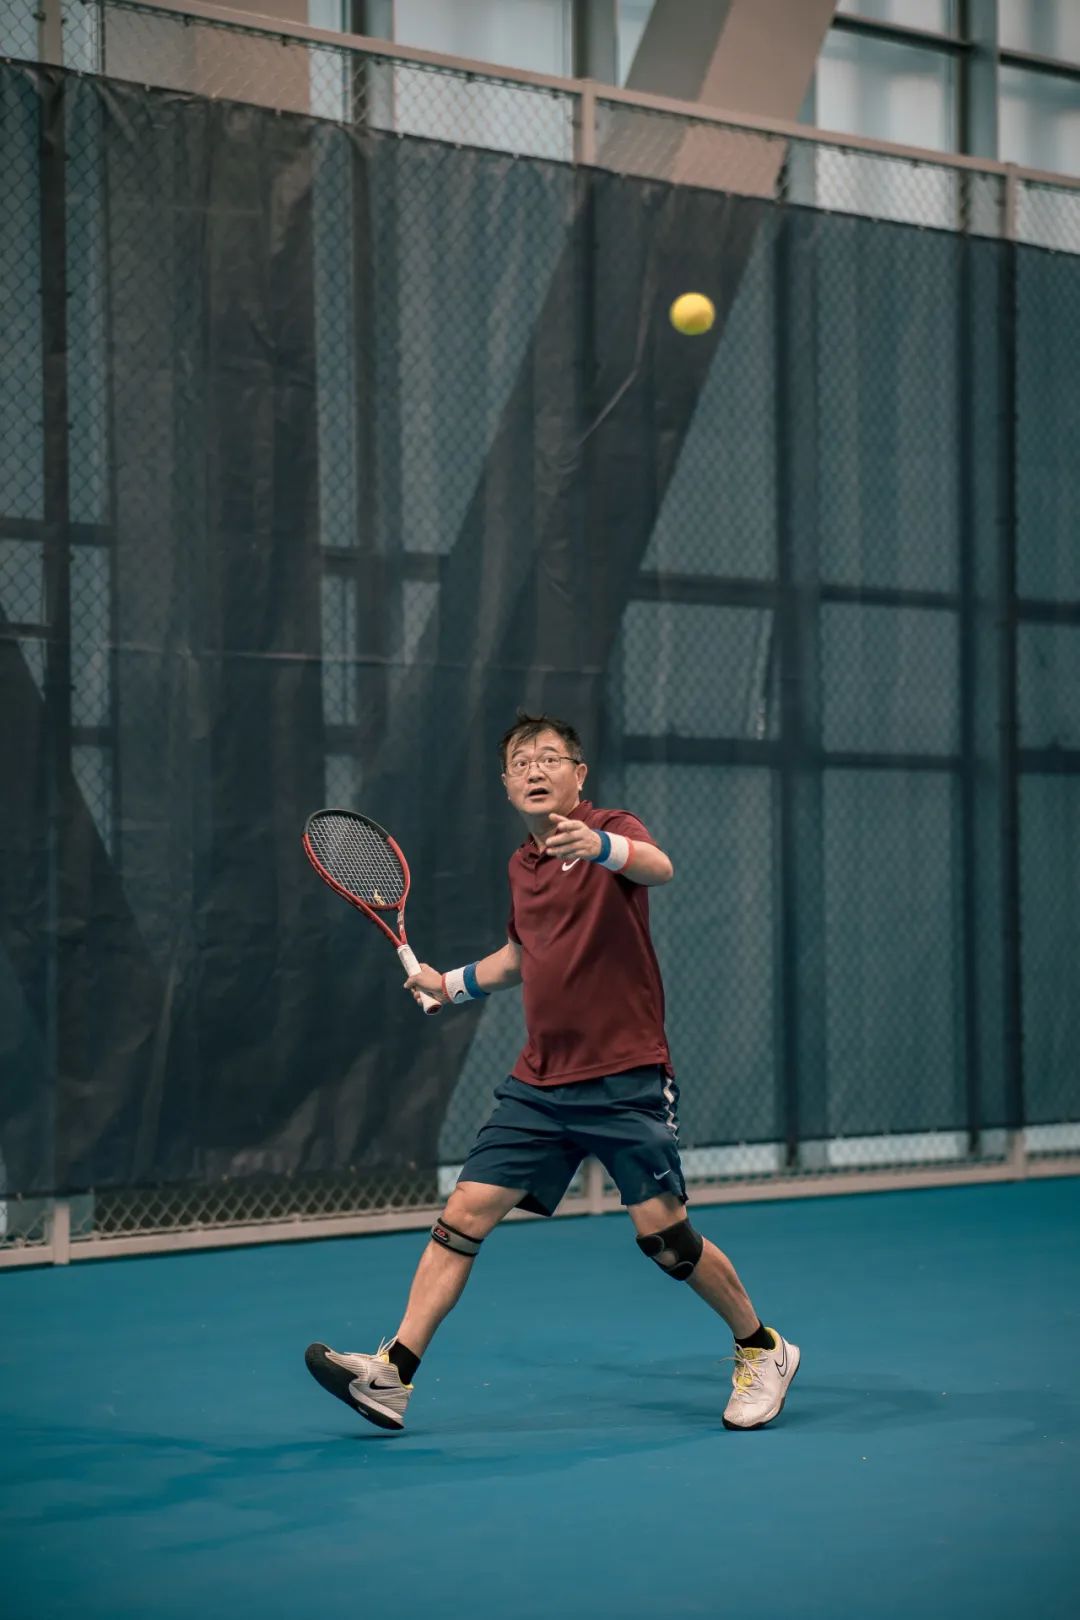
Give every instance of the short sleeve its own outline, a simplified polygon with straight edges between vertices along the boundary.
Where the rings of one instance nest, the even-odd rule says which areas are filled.
[[[641,821],[626,810],[609,810],[601,813],[601,817],[595,825],[606,832],[619,834],[636,842],[643,842],[656,847],[656,841]]]

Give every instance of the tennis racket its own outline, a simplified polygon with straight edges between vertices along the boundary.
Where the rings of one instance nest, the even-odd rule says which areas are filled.
[[[409,974],[418,971],[419,963],[407,941],[404,924],[405,907],[410,885],[410,872],[402,851],[385,829],[366,816],[347,810],[322,809],[309,817],[302,840],[305,853],[316,872],[324,882],[378,926],[394,946],[402,965]],[[426,1015],[438,1014],[443,1004],[419,990],[420,1002]],[[396,933],[378,913],[396,911]]]

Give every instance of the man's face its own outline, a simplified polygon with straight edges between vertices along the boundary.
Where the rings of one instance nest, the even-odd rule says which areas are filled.
[[[568,746],[556,731],[544,730],[528,740],[513,739],[508,747],[503,779],[511,803],[518,812],[527,817],[548,818],[552,814],[568,815],[577,803],[587,772],[587,767],[566,757],[569,752]]]

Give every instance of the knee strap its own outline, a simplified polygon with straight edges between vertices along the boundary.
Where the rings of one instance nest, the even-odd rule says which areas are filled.
[[[470,1237],[449,1225],[441,1217],[431,1227],[431,1237],[436,1242],[456,1253],[472,1258],[478,1254],[483,1240]]]
[[[674,1280],[685,1281],[691,1276],[700,1258],[703,1248],[703,1240],[691,1225],[687,1218],[657,1233],[637,1237],[636,1241],[640,1250]]]

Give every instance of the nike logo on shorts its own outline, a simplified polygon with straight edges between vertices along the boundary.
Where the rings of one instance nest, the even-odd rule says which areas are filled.
[[[664,1179],[671,1174],[671,1170],[666,1170],[661,1173],[653,1173],[653,1178],[659,1181],[660,1180]]]

